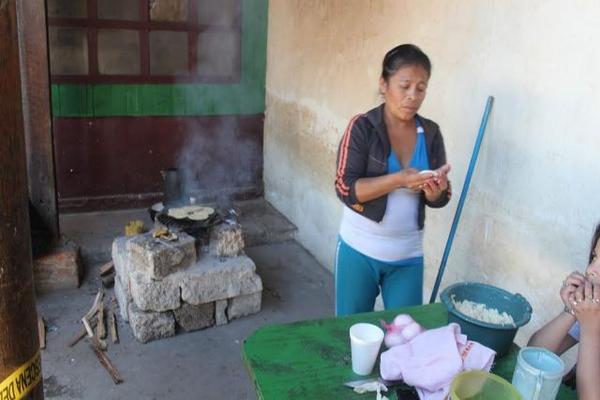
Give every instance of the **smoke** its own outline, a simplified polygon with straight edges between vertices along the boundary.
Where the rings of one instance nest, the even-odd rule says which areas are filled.
[[[192,118],[188,123],[185,141],[178,159],[183,192],[188,196],[196,197],[198,201],[214,201],[222,205],[229,205],[232,201],[235,194],[261,185],[262,177],[262,153],[260,133],[245,131],[235,116],[213,117],[207,122]]]

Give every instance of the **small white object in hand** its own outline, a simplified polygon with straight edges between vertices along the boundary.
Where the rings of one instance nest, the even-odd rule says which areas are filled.
[[[426,169],[428,170],[423,170],[418,173],[421,174],[425,174],[429,173],[433,174],[433,177],[437,177],[438,176],[438,172],[436,171],[430,170]]]

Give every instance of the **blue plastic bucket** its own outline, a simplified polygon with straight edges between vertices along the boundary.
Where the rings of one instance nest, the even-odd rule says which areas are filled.
[[[448,311],[448,323],[455,322],[459,324],[462,332],[471,340],[478,342],[496,351],[499,358],[508,352],[518,329],[528,323],[531,317],[532,309],[528,301],[521,294],[513,294],[503,289],[488,284],[473,282],[462,282],[451,285],[442,291],[441,298]],[[496,308],[500,313],[505,312],[513,317],[514,325],[501,325],[477,320],[458,311],[451,300],[460,301],[466,300],[483,304],[488,308]]]

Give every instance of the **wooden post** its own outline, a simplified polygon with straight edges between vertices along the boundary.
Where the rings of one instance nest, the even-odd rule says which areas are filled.
[[[21,98],[21,88],[16,7],[16,0],[0,0],[0,92],[3,96],[0,105],[0,283],[0,385],[5,384],[8,378],[21,367],[29,365],[28,378],[35,377],[38,382],[26,398],[43,399],[43,389],[40,362],[30,363],[39,353],[39,344],[37,328],[37,317],[33,281],[28,204],[26,161]]]
[[[44,0],[18,1],[17,8],[21,64],[22,92],[22,99],[28,172],[29,197],[34,208],[41,219],[44,226],[51,234],[54,242],[58,241],[59,235],[58,213],[55,182],[55,170],[50,105],[48,51],[45,7]]]

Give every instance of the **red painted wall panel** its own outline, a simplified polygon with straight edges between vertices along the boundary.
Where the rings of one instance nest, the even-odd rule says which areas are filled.
[[[167,167],[179,167],[185,161],[188,174],[193,176],[187,187],[200,197],[208,199],[224,193],[236,198],[262,195],[262,140],[264,115],[246,116],[194,117],[120,117],[98,118],[54,118],[54,135],[56,154],[56,169],[59,204],[62,210],[93,210],[142,206],[160,199],[163,186],[160,170]]]

